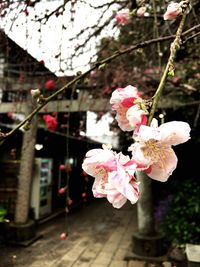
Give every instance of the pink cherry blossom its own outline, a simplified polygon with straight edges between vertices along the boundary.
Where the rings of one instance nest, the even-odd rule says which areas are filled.
[[[165,13],[163,17],[164,17],[164,20],[172,20],[174,19],[182,13],[182,9],[180,4],[178,3],[172,3],[168,5],[167,10]]]
[[[177,164],[177,158],[171,146],[180,144],[186,142],[190,137],[190,128],[189,124],[181,121],[174,121],[165,123],[158,127],[158,122],[154,118],[150,126],[146,126],[144,125],[140,126],[139,130],[134,137],[136,142],[129,147],[129,149],[132,153],[133,158],[138,162],[143,163],[148,168],[147,173],[150,178],[160,181],[165,182],[176,168]]]
[[[129,10],[124,10],[122,11],[117,13],[115,17],[116,20],[118,24],[122,25],[126,25],[128,24],[130,19]]]
[[[145,122],[144,116],[145,118],[147,114],[147,111],[140,108],[140,102],[141,104],[142,100],[140,97],[140,93],[137,88],[130,85],[126,86],[128,87],[122,88],[117,88],[112,94],[110,101],[113,110],[117,111],[116,118],[116,119],[120,128],[124,131],[131,131],[138,127]]]
[[[107,197],[108,201],[116,208],[121,208],[125,203],[129,199],[132,204],[136,203],[139,197],[139,187],[134,176],[134,174],[137,168],[137,165],[135,161],[130,159],[128,156],[125,156],[121,153],[117,154],[111,150],[105,149],[94,149],[87,152],[86,157],[82,165],[83,170],[95,178],[92,190],[95,197],[99,198],[103,197]]]

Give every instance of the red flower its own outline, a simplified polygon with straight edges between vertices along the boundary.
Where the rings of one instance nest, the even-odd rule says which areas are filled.
[[[65,165],[64,164],[60,164],[59,169],[61,170],[65,170]]]
[[[58,192],[60,193],[58,194],[62,194],[65,193],[65,188],[60,188]]]
[[[60,239],[63,240],[65,240],[67,238],[67,234],[65,233],[61,233],[60,235]]]
[[[56,118],[50,115],[44,115],[43,118],[45,120],[47,129],[54,131],[56,130],[58,122],[57,124],[57,122]]]
[[[47,80],[45,83],[45,87],[47,90],[51,90],[55,89],[55,81],[50,79],[51,80]]]

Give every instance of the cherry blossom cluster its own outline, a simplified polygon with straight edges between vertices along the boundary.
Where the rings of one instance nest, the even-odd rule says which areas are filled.
[[[177,165],[177,158],[171,146],[183,143],[190,139],[190,127],[188,123],[180,121],[175,121],[164,123],[159,126],[157,119],[153,118],[151,124],[147,126],[148,108],[148,102],[141,98],[141,94],[136,87],[129,85],[124,88],[117,88],[112,94],[110,101],[112,109],[116,111],[116,119],[121,130],[126,131],[133,131],[133,144],[127,149],[132,156],[124,155],[120,152],[118,153],[112,150],[110,146],[103,145],[103,149],[93,149],[87,152],[82,167],[84,171],[95,178],[92,190],[95,197],[99,198],[106,197],[111,204],[116,208],[121,208],[128,199],[132,204],[136,203],[139,197],[139,184],[136,177],[136,172],[141,171],[145,171],[150,178],[158,181],[165,182],[173,172]]]
[[[178,3],[174,2],[172,2],[170,3],[167,8],[166,12],[164,13],[163,18],[165,20],[172,20],[176,19],[179,15],[183,15],[183,13],[187,13],[189,12],[191,7],[190,6],[189,0],[184,0]],[[135,15],[138,17],[147,17],[150,15],[147,11],[147,7],[145,6],[140,6],[136,11],[136,13],[131,12],[127,9],[125,9],[121,11],[116,14],[115,19],[117,23],[118,24],[123,26],[129,24],[129,23],[131,20],[131,15]]]
[[[164,17],[163,15],[164,20],[172,20],[176,19],[177,16],[182,15],[186,12],[187,13],[189,13],[191,6],[190,8],[190,4],[188,0],[184,0],[179,3],[173,2],[172,3],[168,5],[167,10],[164,15]]]
[[[115,19],[117,23],[118,24],[123,26],[129,24],[129,23],[131,19],[131,14],[129,10],[127,9],[125,9],[121,11],[116,14]],[[145,17],[149,16],[149,13],[147,12],[146,11],[147,8],[144,6],[140,7],[139,7],[136,12],[136,16],[139,17]]]

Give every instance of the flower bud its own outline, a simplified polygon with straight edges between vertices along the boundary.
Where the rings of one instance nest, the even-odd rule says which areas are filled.
[[[146,8],[147,7],[143,6],[139,8],[136,13],[138,17],[142,17],[145,16]]]
[[[61,240],[65,240],[67,238],[67,234],[63,232],[63,233],[60,234],[60,238]]]
[[[41,93],[39,89],[31,89],[31,91],[30,92],[33,98],[36,99],[40,96]]]
[[[179,3],[172,3],[168,5],[167,10],[164,15],[164,20],[172,20],[174,19],[181,14],[182,14],[182,9]]]
[[[58,194],[62,194],[65,193],[66,189],[65,191],[65,188],[60,188],[58,192],[60,193]]]

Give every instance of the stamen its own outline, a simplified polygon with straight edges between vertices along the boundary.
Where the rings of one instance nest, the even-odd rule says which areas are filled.
[[[165,169],[165,165],[166,155],[170,153],[172,153],[171,149],[169,146],[162,143],[160,141],[151,139],[151,140],[146,141],[144,146],[143,148],[143,152],[144,156],[150,158],[152,162],[152,164],[155,163],[157,163],[161,169]]]

